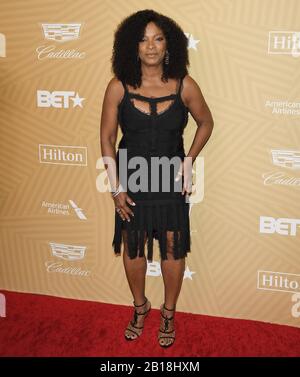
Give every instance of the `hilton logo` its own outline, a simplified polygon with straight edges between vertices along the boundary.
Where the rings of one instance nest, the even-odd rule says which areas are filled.
[[[300,57],[300,32],[290,31],[269,31],[268,52],[270,54],[285,54],[290,55],[294,57]]]
[[[87,166],[87,147],[71,146],[47,145],[39,144],[39,159],[40,163],[55,164],[64,165],[68,165]]]
[[[257,288],[263,290],[279,291],[295,293],[300,291],[300,275],[296,274],[286,273],[282,272],[266,271],[258,271],[257,282]]]

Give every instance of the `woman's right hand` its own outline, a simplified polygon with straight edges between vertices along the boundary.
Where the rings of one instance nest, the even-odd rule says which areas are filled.
[[[134,214],[132,210],[128,207],[127,203],[134,206],[136,205],[126,192],[121,191],[117,196],[113,197],[113,198],[115,204],[115,208],[117,212],[123,220],[131,221],[130,220],[130,215],[134,216]]]

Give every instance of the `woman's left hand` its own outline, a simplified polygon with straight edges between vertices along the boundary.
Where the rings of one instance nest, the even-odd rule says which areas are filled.
[[[181,194],[183,195],[186,194],[190,195],[192,192],[192,158],[190,157],[185,157],[183,162],[181,161],[179,169],[175,179],[176,183],[183,175],[183,186]]]

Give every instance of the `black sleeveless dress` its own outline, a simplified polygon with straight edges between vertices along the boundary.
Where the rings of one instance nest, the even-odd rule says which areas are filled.
[[[181,97],[182,79],[181,77],[176,93],[161,97],[148,97],[128,91],[127,85],[123,82],[125,92],[118,110],[118,119],[123,135],[119,143],[116,158],[116,163],[119,180],[124,189],[137,206],[127,204],[133,212],[134,216],[129,215],[130,221],[122,220],[119,214],[115,211],[115,230],[112,244],[115,254],[121,254],[122,234],[122,229],[126,229],[129,257],[132,259],[138,256],[145,256],[144,236],[147,235],[147,260],[153,262],[153,239],[158,240],[161,259],[167,260],[167,252],[171,246],[174,259],[184,258],[190,250],[189,196],[180,194],[183,186],[183,178],[175,184],[175,177],[179,168],[179,164],[185,157],[183,142],[183,132],[188,120],[188,109],[184,104]],[[169,164],[169,175],[166,169],[159,168],[159,181],[151,172],[151,162],[154,156],[161,161],[164,156],[170,159],[174,157],[178,163]],[[143,158],[148,165],[148,172],[142,164],[142,173],[148,177],[147,189],[141,188],[141,182],[133,180],[141,170],[139,163],[133,164],[128,162],[135,157]],[[132,99],[149,103],[149,113],[137,108]],[[156,111],[158,102],[167,104],[161,112]],[[136,182],[135,189],[130,184],[130,180]],[[169,183],[169,189],[163,188],[165,183]]]

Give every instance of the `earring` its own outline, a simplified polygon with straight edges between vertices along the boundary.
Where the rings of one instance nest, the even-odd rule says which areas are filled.
[[[168,65],[169,63],[169,54],[168,50],[166,50],[165,59],[165,64]]]

